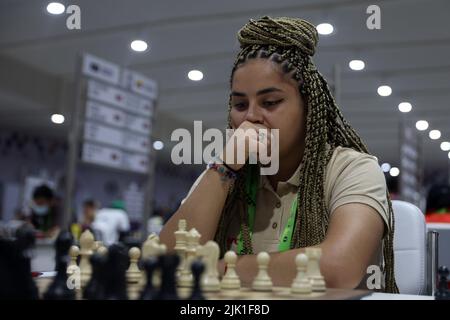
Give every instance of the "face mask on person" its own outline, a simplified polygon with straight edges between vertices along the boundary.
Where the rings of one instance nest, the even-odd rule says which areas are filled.
[[[34,213],[39,216],[42,216],[48,213],[49,209],[50,208],[46,205],[37,205],[33,203],[31,206],[32,209]]]

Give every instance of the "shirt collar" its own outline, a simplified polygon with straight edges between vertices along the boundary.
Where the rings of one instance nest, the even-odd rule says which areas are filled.
[[[298,188],[300,184],[300,173],[302,165],[302,163],[301,162],[291,177],[286,181],[281,181],[277,183],[283,183],[283,182],[291,186]],[[260,178],[260,183],[259,187],[262,188],[267,188],[272,189],[272,187],[267,177],[269,177],[266,175],[261,175]]]

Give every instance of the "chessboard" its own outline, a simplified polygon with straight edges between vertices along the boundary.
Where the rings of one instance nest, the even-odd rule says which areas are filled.
[[[280,287],[273,284],[268,272],[270,261],[270,255],[264,251],[257,254],[258,272],[250,285],[243,285],[235,268],[238,257],[234,251],[227,251],[223,257],[226,267],[225,275],[220,276],[218,270],[220,251],[218,244],[212,240],[200,245],[201,236],[195,228],[187,230],[186,220],[180,220],[175,235],[176,242],[173,253],[168,253],[165,244],[161,243],[158,235],[152,234],[138,247],[127,248],[122,244],[113,244],[107,248],[87,230],[80,235],[79,246],[74,245],[72,235],[67,231],[61,231],[55,242],[55,258],[56,272],[51,276],[31,277],[29,254],[32,242],[32,234],[24,233],[14,241],[1,241],[0,245],[1,253],[5,258],[0,266],[5,284],[0,291],[0,296],[27,299],[66,300],[176,300],[180,299],[193,300],[300,300],[359,299],[372,293],[371,291],[327,288],[319,266],[321,254],[320,248],[306,248],[305,253],[298,254],[292,263],[296,266],[297,274],[290,287]]]
[[[267,271],[271,256],[265,252],[258,253],[257,259],[259,271],[250,287],[241,286],[241,282],[235,268],[237,257],[235,252],[229,251],[223,256],[227,267],[224,276],[220,279],[217,268],[219,257],[219,245],[212,240],[200,245],[201,236],[195,228],[188,231],[186,220],[180,220],[175,235],[175,254],[168,254],[166,246],[162,244],[156,234],[151,234],[140,248],[134,247],[125,252],[123,247],[116,245],[106,248],[100,242],[95,240],[91,231],[85,231],[80,237],[80,247],[72,245],[69,249],[70,263],[65,270],[59,270],[66,282],[74,287],[75,299],[103,299],[107,298],[139,300],[167,300],[176,299],[199,300],[299,300],[358,299],[372,293],[370,291],[326,288],[324,279],[320,272],[319,264],[321,252],[318,248],[307,249],[305,254],[299,254],[293,263],[296,263],[298,273],[291,287],[278,287],[273,285]],[[42,299],[57,280],[58,276],[52,278],[35,279]]]

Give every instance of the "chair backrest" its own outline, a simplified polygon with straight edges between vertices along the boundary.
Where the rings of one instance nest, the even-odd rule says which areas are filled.
[[[394,200],[392,202],[395,221],[394,248],[395,270],[395,277],[400,293],[405,294],[425,294],[426,290],[426,261],[427,257],[426,250],[426,225],[424,215],[419,208],[410,203],[402,201]]]

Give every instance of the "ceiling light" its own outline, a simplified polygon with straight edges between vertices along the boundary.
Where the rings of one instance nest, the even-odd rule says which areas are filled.
[[[350,70],[351,69],[355,71],[359,71],[364,69],[365,68],[365,64],[364,61],[360,60],[351,60],[349,63]]]
[[[146,42],[142,40],[133,40],[130,45],[132,50],[136,51],[137,52],[142,52],[147,50],[148,46]]]
[[[316,30],[317,28],[318,33],[322,35],[328,35],[334,32],[334,28],[331,24],[327,23],[322,23],[318,25],[317,24]]]
[[[441,150],[444,151],[450,151],[450,142],[445,141],[441,143],[440,146]]]
[[[386,173],[390,171],[391,167],[392,166],[388,163],[383,163],[381,166],[382,171]]]
[[[399,175],[400,171],[397,167],[392,167],[389,172],[392,177],[397,177]]]
[[[417,130],[422,131],[424,131],[428,129],[429,125],[427,121],[425,120],[420,120],[416,122],[416,126]]]
[[[398,106],[399,111],[405,113],[407,113],[411,111],[412,109],[412,105],[408,102],[401,102]]]
[[[165,144],[161,141],[158,140],[153,143],[153,147],[155,150],[159,150],[163,149],[164,145]]]
[[[386,96],[390,96],[392,92],[392,90],[390,86],[386,85],[383,85],[378,87],[377,91],[379,95],[384,97]]]
[[[52,114],[51,117],[51,121],[56,124],[60,124],[64,123],[65,119],[65,117],[63,115],[59,114]]]
[[[203,73],[201,71],[197,70],[190,70],[188,74],[188,78],[193,81],[199,81],[203,79]]]
[[[441,136],[441,132],[438,130],[431,130],[429,133],[429,135],[430,139],[435,140],[439,139]]]
[[[48,4],[46,9],[50,14],[57,15],[64,13],[65,9],[65,6],[62,4],[58,2],[52,2]]]

